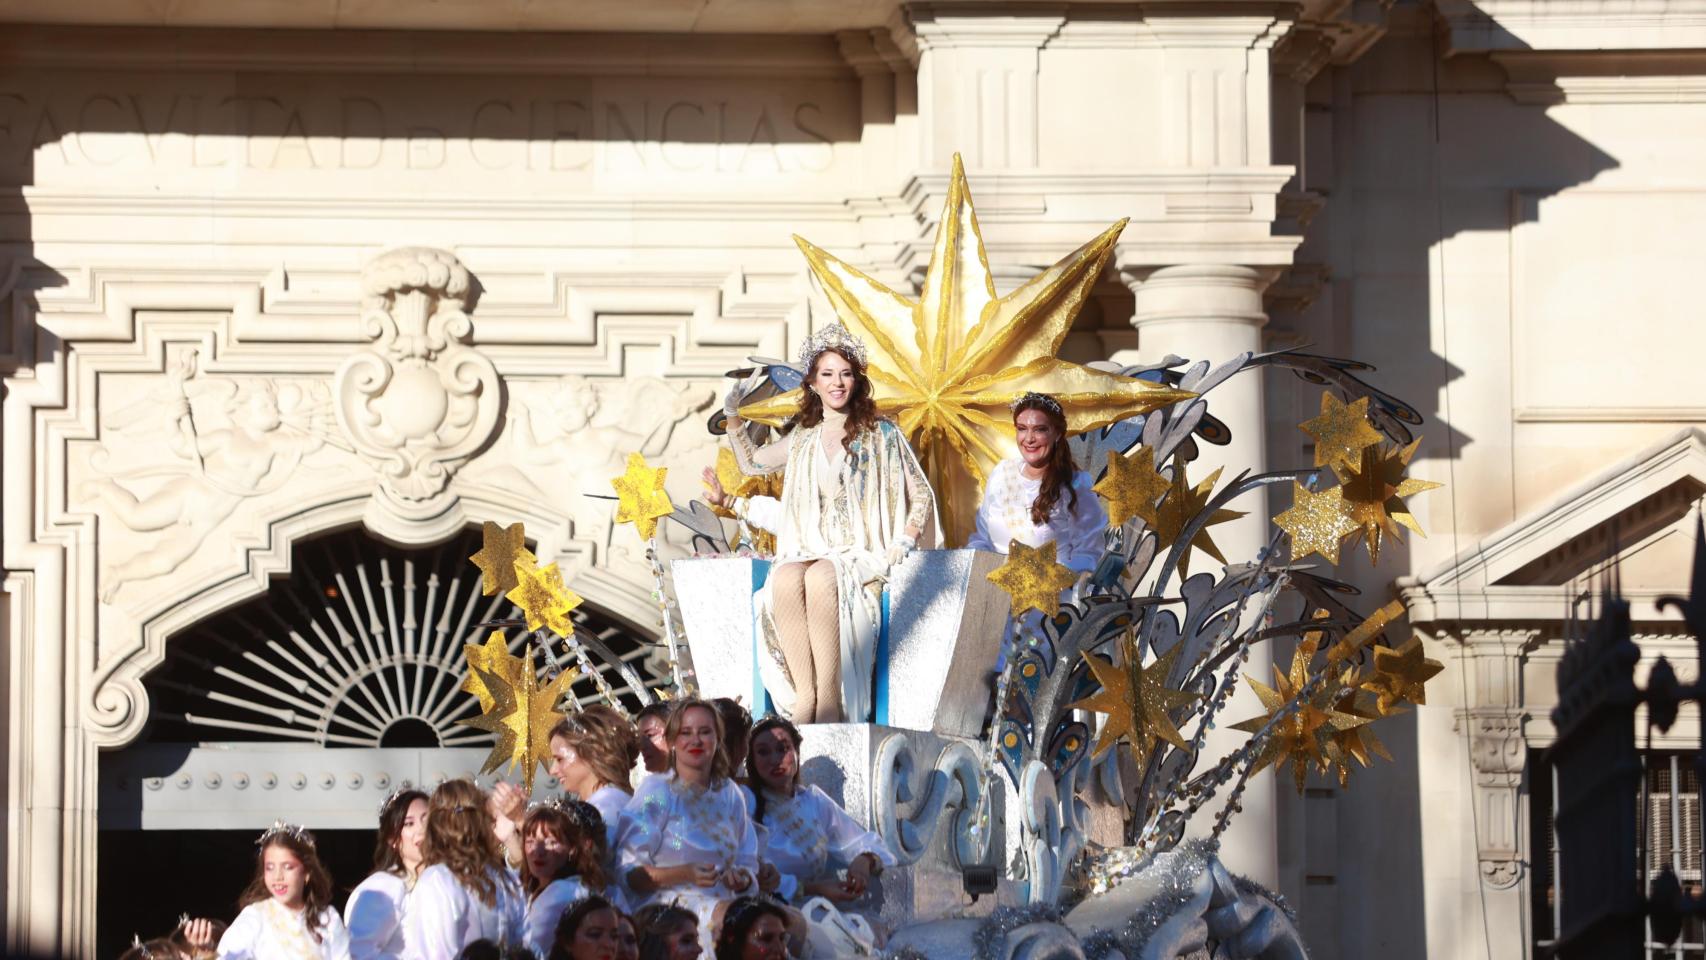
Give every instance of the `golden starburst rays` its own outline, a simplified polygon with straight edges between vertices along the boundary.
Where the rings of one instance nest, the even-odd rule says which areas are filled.
[[[522,661],[511,654],[503,630],[493,630],[483,644],[466,644],[464,648],[467,661],[471,669],[459,689],[475,695],[479,701],[482,711],[490,711],[494,702],[493,695],[482,678],[482,673],[492,675],[512,684],[517,683]]]
[[[1425,683],[1443,670],[1443,663],[1424,657],[1420,637],[1412,636],[1410,640],[1395,649],[1380,645],[1373,647],[1374,674],[1360,686],[1376,696],[1379,713],[1383,716],[1396,712],[1399,704],[1406,701],[1420,705],[1426,705]]]
[[[505,528],[489,520],[482,524],[482,548],[469,558],[481,571],[483,595],[490,596],[511,591],[517,584],[516,567],[519,562],[531,566],[537,560],[527,548],[523,524],[517,522]]]
[[[522,658],[516,658],[515,677],[507,677],[478,665],[470,652],[470,671],[488,691],[491,698],[489,706],[482,700],[482,716],[459,721],[458,724],[494,733],[496,740],[481,769],[481,773],[491,773],[504,766],[511,771],[519,764],[523,767],[524,788],[531,794],[536,767],[550,762],[549,733],[565,715],[556,708],[578,675],[573,669],[562,672],[541,686],[535,673],[533,647],[529,643]]]
[[[1145,444],[1130,454],[1111,453],[1107,459],[1106,472],[1093,488],[1106,502],[1110,527],[1119,527],[1136,515],[1152,527],[1157,523],[1156,503],[1170,488],[1169,481],[1155,469],[1155,450]]]
[[[1419,437],[1406,446],[1400,447],[1394,445],[1372,446],[1362,450],[1357,466],[1336,466],[1347,515],[1357,524],[1367,546],[1371,562],[1377,564],[1383,535],[1402,541],[1400,525],[1422,536],[1426,535],[1403,499],[1443,485],[1439,483],[1404,476],[1404,472],[1419,446]]]
[[[1158,538],[1157,549],[1166,550],[1178,540],[1188,522],[1206,507],[1221,472],[1218,468],[1199,484],[1192,486],[1187,478],[1186,463],[1176,461],[1167,494],[1155,511],[1155,520],[1151,525]],[[1190,541],[1190,548],[1202,550],[1224,565],[1226,560],[1208,532],[1208,527],[1244,516],[1245,512],[1218,508]],[[1191,549],[1181,553],[1179,568],[1181,581],[1187,576]]]
[[[1343,683],[1323,683],[1309,699],[1296,704],[1296,708],[1277,722],[1252,766],[1252,775],[1270,764],[1277,770],[1289,764],[1298,792],[1302,792],[1311,764],[1324,772],[1343,763],[1343,749],[1337,737],[1345,732],[1368,724],[1372,720],[1339,710]],[[1246,675],[1246,680],[1261,701],[1266,713],[1232,725],[1232,729],[1254,734],[1259,732],[1291,703],[1311,681],[1310,663],[1316,652],[1319,635],[1309,634],[1298,644],[1288,674],[1274,668],[1275,686],[1271,688]]]
[[[625,474],[610,481],[618,496],[618,507],[614,518],[616,523],[634,523],[637,532],[642,540],[651,540],[655,535],[658,520],[671,514],[674,508],[664,487],[667,468],[653,468],[648,466],[643,455],[635,451],[627,456]]]
[[[1362,397],[1347,406],[1329,391],[1323,391],[1319,416],[1300,424],[1299,428],[1315,439],[1314,465],[1318,467],[1352,466],[1359,462],[1362,451],[1381,442],[1383,436],[1368,422],[1369,397]]]
[[[963,543],[972,530],[981,489],[991,467],[1012,451],[1011,401],[1029,390],[1053,395],[1063,406],[1069,433],[1077,434],[1192,397],[1188,391],[1096,370],[1057,359],[1056,352],[1113,251],[1123,220],[1004,297],[998,297],[961,162],[957,154],[921,295],[912,300],[803,239],[795,238],[812,272],[843,324],[866,342],[878,410],[895,418],[917,453],[935,492],[949,543]],[[741,408],[741,417],[777,426],[798,409],[799,390]]]
[[[1012,617],[1018,618],[1031,609],[1038,610],[1051,617],[1059,613],[1059,593],[1073,585],[1077,577],[1069,568],[1057,562],[1057,544],[1052,541],[1037,547],[1031,547],[1015,539],[1011,542],[1007,559],[1001,566],[987,574],[987,578],[1009,594]]]
[[[1274,518],[1275,523],[1291,535],[1291,555],[1294,562],[1317,552],[1330,563],[1338,565],[1341,541],[1362,528],[1350,517],[1339,487],[1332,487],[1320,492],[1312,491],[1301,483],[1294,481],[1294,505]]]
[[[570,613],[584,601],[579,596],[565,586],[557,563],[541,567],[518,561],[515,566],[518,584],[505,595],[523,611],[530,631],[546,628],[566,639],[573,633],[574,627]]]
[[[1088,653],[1084,654],[1087,665],[1102,687],[1095,694],[1071,705],[1069,709],[1085,709],[1107,715],[1093,752],[1098,756],[1119,741],[1124,740],[1131,745],[1140,764],[1144,762],[1157,737],[1187,751],[1188,745],[1171,717],[1173,710],[1201,699],[1201,695],[1169,688],[1166,683],[1185,647],[1181,641],[1147,666],[1143,665],[1135,636],[1128,630],[1121,642],[1122,667]]]

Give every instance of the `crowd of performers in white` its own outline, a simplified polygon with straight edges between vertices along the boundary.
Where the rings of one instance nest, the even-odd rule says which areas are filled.
[[[260,837],[253,879],[228,927],[209,919],[185,920],[170,937],[134,944],[124,960],[355,958],[598,960],[633,958],[748,960],[839,954],[819,915],[808,921],[804,907],[826,902],[848,936],[881,938],[870,912],[872,884],[895,859],[882,840],[816,787],[800,784],[800,725],[868,716],[879,586],[912,549],[934,542],[935,503],[916,458],[893,423],[877,415],[862,344],[837,324],[815,335],[800,352],[807,388],[795,429],[778,442],[759,447],[739,428],[737,386],[726,407],[731,444],[744,471],[785,473],[780,497],[733,498],[706,471],[707,500],[777,537],[773,569],[757,599],[757,629],[772,655],[761,672],[777,712],[756,722],[736,701],[688,699],[647,707],[631,722],[616,709],[598,704],[571,715],[550,734],[551,770],[571,800],[529,806],[521,787],[501,782],[488,793],[466,778],[393,794],[380,809],[373,873],[350,893],[341,912],[309,831],[281,822]],[[1005,553],[1010,541],[1057,544],[1060,561],[1086,576],[1099,557],[1106,514],[1067,450],[1064,413],[1054,397],[1028,393],[1013,403],[1017,454],[997,467],[986,488],[970,546]]]

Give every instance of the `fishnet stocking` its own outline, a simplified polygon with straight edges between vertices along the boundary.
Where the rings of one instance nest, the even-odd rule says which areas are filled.
[[[827,561],[784,564],[772,572],[772,615],[778,644],[795,688],[793,718],[796,723],[835,722],[841,720],[839,609],[835,566]]]

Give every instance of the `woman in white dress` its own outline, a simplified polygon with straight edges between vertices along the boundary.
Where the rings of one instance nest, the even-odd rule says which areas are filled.
[[[677,702],[666,728],[671,746],[671,773],[647,779],[622,815],[616,859],[620,873],[636,898],[634,906],[674,902],[698,915],[702,946],[709,952],[712,921],[718,904],[743,893],[756,892],[757,838],[740,788],[731,780],[718,711],[704,700],[688,699]]]
[[[1091,572],[1101,558],[1108,519],[1088,473],[1075,467],[1066,438],[1066,420],[1059,402],[1046,394],[1026,393],[1012,405],[1018,454],[1002,461],[990,473],[977,515],[976,530],[967,547],[1006,554],[1013,539],[1032,547],[1055,542],[1058,562],[1081,574]]]
[[[405,785],[388,796],[382,805],[374,858],[374,872],[353,890],[345,905],[344,918],[349,932],[351,960],[394,960],[404,957],[403,921],[407,898],[420,874],[429,795]]]
[[[348,933],[331,903],[331,878],[317,855],[314,837],[302,827],[278,821],[260,836],[255,875],[240,900],[241,912],[221,936],[217,949],[218,957],[234,960],[343,960],[350,956]]]
[[[593,805],[601,815],[608,833],[605,839],[607,849],[613,849],[621,812],[632,797],[630,778],[639,750],[639,736],[633,724],[607,704],[594,704],[577,713],[568,715],[551,730],[548,743],[553,757],[548,769],[565,791]]]
[[[405,941],[411,954],[424,960],[453,960],[466,945],[483,938],[500,943],[521,943],[526,903],[518,880],[506,867],[485,792],[469,780],[457,779],[440,784],[430,797],[423,851],[423,871],[411,895],[405,917]]]
[[[892,568],[934,532],[934,500],[924,473],[898,426],[877,414],[863,343],[836,323],[808,339],[799,356],[807,371],[796,428],[784,439],[758,448],[729,409],[728,436],[743,473],[758,475],[784,470],[781,497],[727,497],[711,469],[705,471],[709,502],[776,536],[776,556],[765,584],[755,595],[757,627],[770,656],[760,658],[760,674],[778,710],[798,723],[862,721],[869,717],[882,585]]]
[[[866,894],[872,880],[897,861],[879,836],[858,823],[816,785],[800,785],[799,730],[783,717],[769,716],[758,722],[751,733],[748,764],[754,805],[753,818],[766,839],[759,856],[776,867],[782,876],[777,893],[795,906],[816,895],[840,904],[855,900]]]
[[[563,915],[549,950],[536,954],[541,960],[619,960],[622,952],[621,937],[621,914],[610,901],[596,895],[579,899]]]
[[[583,800],[569,800],[560,804],[539,804],[529,811],[522,829],[526,854],[521,884],[529,899],[526,915],[524,940],[537,956],[543,957],[549,952],[559,921],[570,904],[590,896],[601,896],[620,907],[620,893],[612,888],[606,866],[609,860],[605,826],[598,808]]]

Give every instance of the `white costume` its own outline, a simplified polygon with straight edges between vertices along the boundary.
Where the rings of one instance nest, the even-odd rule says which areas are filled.
[[[349,937],[349,954],[353,960],[399,960],[407,955],[404,945],[403,922],[409,891],[404,878],[392,872],[374,872],[353,890],[345,906],[344,917]]]
[[[759,826],[764,839],[760,858],[776,866],[781,875],[780,895],[793,904],[804,902],[801,893],[806,883],[826,877],[836,870],[845,869],[861,854],[872,853],[886,866],[894,866],[897,860],[879,835],[864,828],[838,804],[815,785],[800,785],[790,799],[766,790],[764,820]]]
[[[556,928],[564,912],[575,902],[593,894],[577,876],[553,881],[528,904],[525,919],[524,941],[539,959],[547,957],[552,945]],[[624,900],[618,891],[613,887],[597,893],[619,910],[626,912]]]
[[[422,873],[409,900],[404,923],[405,939],[413,956],[426,960],[453,960],[467,944],[482,938],[501,943],[518,943],[522,941],[526,902],[516,877],[507,870],[492,868],[489,872],[495,887],[495,903],[487,905],[443,864],[434,864]]]
[[[1091,572],[1103,553],[1103,535],[1107,528],[1107,516],[1087,471],[1075,470],[1070,489],[1077,494],[1075,505],[1069,492],[1063,489],[1045,525],[1033,524],[1030,511],[1043,481],[1023,476],[1024,460],[1016,456],[1000,462],[990,473],[976,519],[976,530],[966,547],[1006,554],[1013,539],[1034,547],[1051,542],[1056,543],[1057,561],[1078,573]]]
[[[605,784],[583,799],[598,810],[603,820],[606,831],[606,850],[612,853],[615,851],[617,832],[622,812],[632,798],[632,794],[615,785]]]
[[[791,562],[826,560],[834,564],[840,610],[842,711],[850,723],[870,717],[876,638],[880,623],[880,591],[888,574],[887,553],[911,525],[923,531],[918,547],[932,546],[934,499],[924,474],[898,426],[887,420],[879,421],[876,429],[858,436],[850,453],[839,442],[828,452],[821,441],[825,424],[844,424],[846,414],[826,409],[822,424],[796,429],[783,439],[758,449],[741,429],[728,434],[743,472],[758,475],[784,469],[781,499],[759,496],[735,500],[735,514],[743,520],[776,535],[777,547],[772,569]],[[776,634],[769,581],[755,595],[759,633],[770,656],[758,658],[762,678],[780,713],[792,717],[795,687]]]
[[[709,956],[713,913],[718,902],[757,890],[758,842],[740,787],[728,778],[705,789],[683,784],[672,774],[655,776],[643,783],[622,814],[616,861],[619,874],[624,880],[635,867],[669,867],[708,864],[721,870],[744,869],[753,881],[743,890],[730,890],[720,881],[712,888],[689,885],[662,888],[646,896],[637,896],[632,903],[636,910],[654,902],[675,902],[699,915],[701,942]]]
[[[320,938],[317,943],[305,925],[303,912],[290,910],[271,897],[244,908],[223,934],[217,946],[218,957],[234,960],[345,960],[350,957],[350,944],[347,930],[334,908],[326,907],[320,911],[317,931]]]

